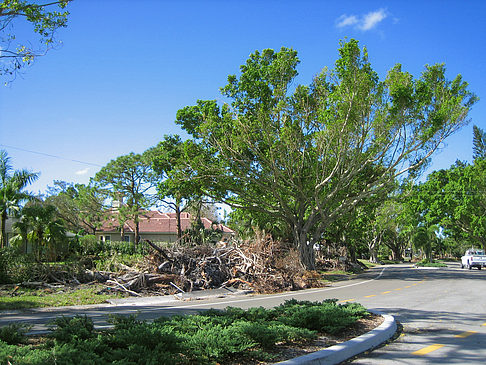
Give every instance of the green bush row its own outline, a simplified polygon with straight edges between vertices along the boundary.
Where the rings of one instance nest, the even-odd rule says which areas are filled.
[[[317,337],[317,333],[338,333],[359,319],[369,315],[365,308],[356,303],[338,305],[336,300],[327,300],[323,302],[302,302],[291,300],[273,309],[255,308],[245,310],[230,307],[223,311],[211,310],[196,315],[184,316],[162,317],[152,322],[139,321],[135,316],[110,316],[110,322],[115,326],[111,330],[100,332],[95,330],[91,319],[82,316],[58,318],[55,322],[55,327],[48,341],[39,346],[25,345],[23,340],[22,329],[14,326],[0,332],[0,364],[25,365],[60,364],[212,364],[228,362],[235,359],[245,359],[251,361],[272,360],[271,350],[279,343],[293,344],[304,343]]]

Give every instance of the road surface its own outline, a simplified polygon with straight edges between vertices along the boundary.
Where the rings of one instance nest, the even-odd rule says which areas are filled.
[[[127,314],[138,314],[139,319],[153,319],[162,315],[181,314],[193,314],[208,308],[223,308],[229,306],[237,306],[242,308],[259,307],[272,307],[292,298],[302,300],[319,301],[330,298],[337,298],[340,302],[355,301],[370,309],[374,309],[393,315],[403,327],[402,334],[394,341],[378,349],[349,361],[353,364],[432,364],[436,363],[449,364],[486,364],[486,270],[461,270],[458,263],[439,269],[414,268],[409,264],[393,265],[375,268],[354,279],[336,283],[331,287],[272,295],[258,295],[252,296],[216,298],[209,300],[182,302],[163,302],[156,304],[136,306],[115,306],[110,305],[75,308],[44,309],[21,312],[0,312],[0,326],[12,321],[33,324],[33,330],[45,330],[52,319],[61,315],[85,314],[91,317],[96,325],[105,326],[108,313]]]

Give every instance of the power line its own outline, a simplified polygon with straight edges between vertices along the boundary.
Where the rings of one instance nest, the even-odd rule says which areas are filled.
[[[98,164],[72,159],[65,158],[60,156],[49,154],[41,152],[29,150],[17,147],[7,145],[3,144],[0,144],[0,146],[17,150],[30,153],[59,159],[78,163],[86,165],[94,166],[98,167],[102,167],[104,166]]]

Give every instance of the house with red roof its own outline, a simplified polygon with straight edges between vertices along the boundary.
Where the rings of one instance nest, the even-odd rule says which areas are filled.
[[[145,211],[139,215],[139,232],[141,240],[147,239],[153,242],[166,242],[171,243],[177,241],[177,224],[176,213],[166,213],[158,211]],[[135,223],[131,220],[126,221],[122,227],[119,221],[117,212],[113,211],[103,223],[102,227],[97,230],[96,235],[100,241],[117,241],[134,242],[135,236]],[[221,232],[223,237],[231,237],[235,232],[223,224],[216,224],[206,218],[200,218],[205,229],[213,229]],[[196,219],[186,212],[181,213],[181,226],[183,232],[190,227]]]

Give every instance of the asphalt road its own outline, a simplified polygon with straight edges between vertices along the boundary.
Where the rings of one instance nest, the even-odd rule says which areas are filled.
[[[261,306],[271,307],[290,299],[318,301],[329,298],[337,298],[341,302],[356,301],[368,308],[392,314],[403,327],[403,332],[395,341],[351,361],[352,364],[430,364],[438,363],[453,364],[486,364],[486,307],[485,303],[486,283],[486,270],[461,270],[458,263],[445,268],[435,269],[415,269],[408,264],[379,267],[361,275],[356,279],[335,283],[332,287],[273,295],[215,298],[208,300],[181,302],[162,302],[155,304],[114,306],[110,305],[86,307],[33,310],[21,312],[0,312],[0,326],[12,321],[33,324],[33,331],[45,330],[52,319],[61,315],[85,314],[91,317],[96,325],[105,326],[108,313],[129,314],[138,314],[139,319],[152,319],[164,315],[188,313],[196,313],[207,308],[223,308],[227,306],[236,306],[244,308]]]

